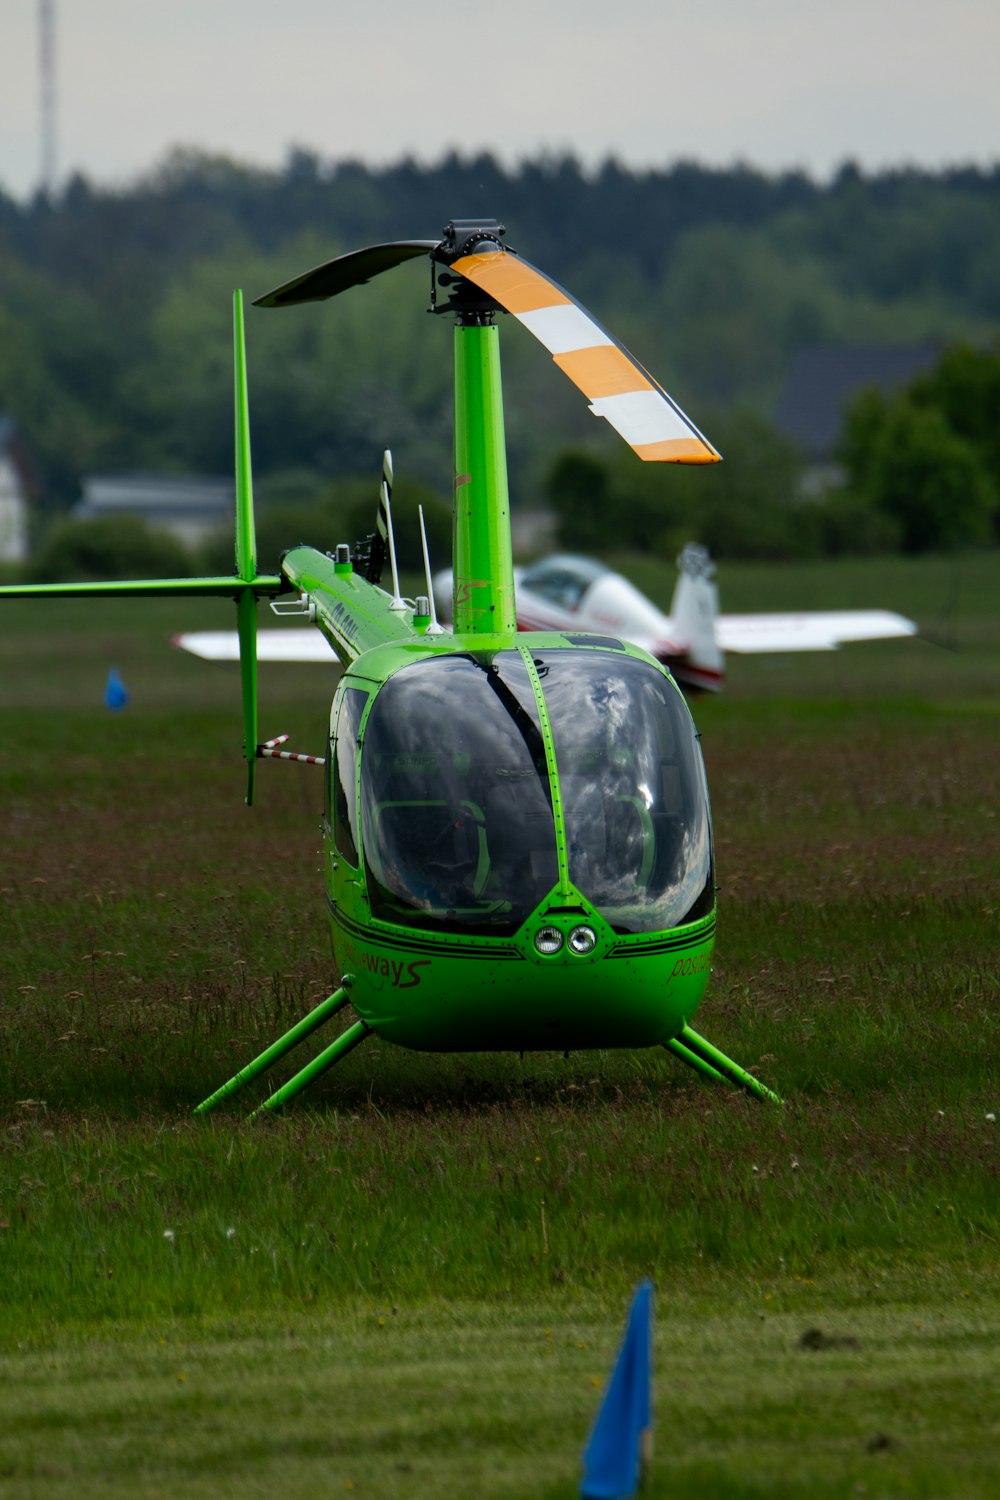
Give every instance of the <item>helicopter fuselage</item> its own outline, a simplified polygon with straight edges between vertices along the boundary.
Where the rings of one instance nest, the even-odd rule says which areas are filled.
[[[641,649],[610,638],[525,633],[492,637],[442,635],[382,646],[361,654],[345,671],[332,707],[324,825],[324,862],[333,944],[345,988],[360,1019],[385,1039],[416,1050],[544,1050],[656,1045],[677,1036],[698,1006],[709,977],[715,929],[715,901],[710,820],[700,750],[687,705],[669,674]]]
[[[421,254],[431,257],[431,311],[454,315],[455,392],[452,634],[436,626],[425,537],[426,596],[400,598],[390,510],[392,463],[385,453],[376,532],[353,549],[343,541],[332,555],[303,545],[284,553],[278,575],[258,571],[251,474],[242,292],[234,293],[236,544],[233,576],[13,586],[0,593],[228,596],[236,600],[248,805],[253,803],[256,760],[281,751],[257,738],[257,602],[291,592],[346,666],[332,705],[325,777],[323,852],[328,907],[341,981],[336,990],[197,1107],[200,1114],[226,1101],[352,1003],[358,1018],[259,1107],[278,1109],[371,1035],[424,1051],[612,1048],[662,1045],[705,1078],[733,1081],[763,1099],[778,1097],[689,1027],[709,978],[715,930],[715,889],[711,821],[700,748],[689,709],[669,671],[641,648],[609,635],[517,631],[496,315],[507,311],[534,335],[588,401],[644,462],[715,463],[721,457],[661,387],[561,288],[503,245],[497,221],[452,220],[440,242],[397,242],[343,255],[256,300],[267,307],[325,299]],[[379,587],[386,549],[392,566],[392,595]]]

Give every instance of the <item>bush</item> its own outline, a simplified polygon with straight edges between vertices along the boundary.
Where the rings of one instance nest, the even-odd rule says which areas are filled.
[[[261,572],[278,572],[282,554],[293,546],[304,545],[331,552],[340,541],[352,545],[375,530],[378,499],[378,477],[348,479],[320,488],[318,499],[305,480],[290,474],[273,487],[265,480],[258,485],[255,521],[258,567]],[[392,500],[393,528],[400,570],[412,574],[422,571],[418,506],[423,505],[432,568],[444,567],[451,563],[451,508],[437,493],[407,476],[394,485]],[[234,567],[234,539],[230,527],[218,531],[204,548],[203,564],[207,572],[228,572]]]
[[[549,474],[545,492],[556,517],[558,542],[562,546],[590,552],[624,548],[672,559],[686,541],[699,540],[719,557],[792,558],[815,555],[819,547],[817,519],[813,509],[796,499],[801,462],[793,448],[761,417],[746,411],[715,418],[707,428],[723,455],[722,464],[688,466],[642,462],[626,449],[616,450],[606,463],[590,453],[572,449],[560,455]]]
[[[898,520],[875,506],[867,495],[849,487],[830,492],[816,509],[821,553],[831,556],[876,556],[899,553],[901,544],[901,529]]]
[[[153,528],[137,517],[122,516],[110,518],[68,519],[54,523],[28,567],[29,582],[99,581],[138,578],[186,577],[197,571],[190,550],[171,533]]]

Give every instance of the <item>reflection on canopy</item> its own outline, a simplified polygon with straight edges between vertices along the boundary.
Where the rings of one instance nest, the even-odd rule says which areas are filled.
[[[361,788],[365,854],[373,915],[405,925],[466,932],[514,933],[558,881],[556,830],[538,703],[525,664],[516,650],[435,657],[401,669],[382,687],[370,712],[365,734]],[[563,648],[546,652],[535,659],[555,744],[571,880],[619,933],[648,932],[671,928],[711,910],[713,884],[709,816],[700,757],[686,708],[664,675],[652,665],[615,652]]]
[[[708,913],[713,901],[711,830],[703,769],[690,718],[676,691],[660,670],[640,660],[612,652],[566,651],[549,656],[543,686],[553,731],[566,827],[570,878],[618,932],[645,932],[669,929]]]

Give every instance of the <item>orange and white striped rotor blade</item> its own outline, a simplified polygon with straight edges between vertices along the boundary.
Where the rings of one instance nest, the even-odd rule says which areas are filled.
[[[502,251],[461,256],[448,267],[476,285],[513,316],[548,349],[556,364],[585,395],[594,414],[605,418],[643,460],[696,464],[718,462],[721,456],[671,398],[642,368],[631,354],[590,316],[586,310],[543,273],[514,253]]]

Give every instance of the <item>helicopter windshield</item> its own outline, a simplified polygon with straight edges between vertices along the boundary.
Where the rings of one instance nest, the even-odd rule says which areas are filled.
[[[538,704],[525,664],[516,649],[494,653],[440,656],[404,667],[385,683],[372,706],[365,730],[361,783],[363,838],[373,916],[405,925],[466,932],[513,933],[557,884],[558,866],[555,819]],[[618,652],[557,648],[535,659],[556,750],[570,879],[619,933],[665,930],[711,911],[713,896],[710,823],[700,757],[687,711],[666,677],[655,667]]]
[[[505,651],[491,659],[460,655],[439,657],[414,664],[396,673],[380,690],[368,718],[362,762],[362,818],[373,915],[406,925],[494,933],[514,932],[558,880],[553,812],[538,709],[525,665],[516,651]]]
[[[689,712],[665,675],[650,664],[623,654],[590,650],[543,653],[537,664],[553,732],[565,826],[570,879],[619,933],[667,930],[710,913],[714,902],[714,878],[709,807],[701,757]]]

